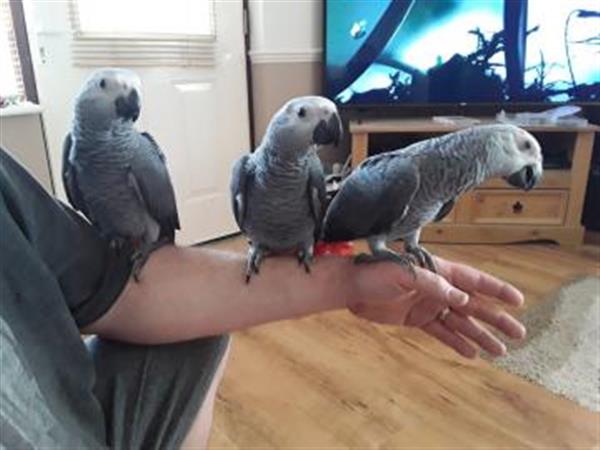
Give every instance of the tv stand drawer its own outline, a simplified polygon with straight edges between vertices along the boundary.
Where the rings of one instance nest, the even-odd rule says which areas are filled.
[[[525,224],[548,225],[560,225],[564,223],[568,200],[568,190],[534,190],[530,192],[517,192],[513,190],[485,189],[474,191],[463,198],[458,220],[463,223],[478,224]]]

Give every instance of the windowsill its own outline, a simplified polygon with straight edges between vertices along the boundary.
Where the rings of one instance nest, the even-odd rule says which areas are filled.
[[[0,109],[0,117],[6,117],[26,115],[36,115],[42,113],[43,109],[40,105],[29,102],[24,102],[22,103],[8,106]]]

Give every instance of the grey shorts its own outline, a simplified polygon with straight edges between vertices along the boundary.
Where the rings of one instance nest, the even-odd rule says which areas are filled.
[[[106,441],[112,449],[174,449],[179,448],[201,406],[229,342],[229,336],[219,336],[170,345],[141,346],[95,338],[87,339],[86,344],[95,364],[97,378],[93,392],[101,404],[105,417]]]
[[[94,338],[85,341],[91,359],[89,370],[82,370],[76,363],[78,356],[76,347],[71,348],[74,363],[66,367],[43,366],[42,377],[36,377],[11,331],[0,316],[0,449],[20,450],[42,448],[67,449],[121,449],[125,450],[178,449],[201,407],[229,343],[229,336],[220,336],[167,345],[141,346]],[[63,382],[56,384],[46,384],[45,376],[60,372]],[[65,378],[70,372],[79,383],[79,387],[67,383]]]

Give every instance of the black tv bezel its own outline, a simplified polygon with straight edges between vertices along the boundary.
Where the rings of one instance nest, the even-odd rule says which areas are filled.
[[[433,115],[429,110],[435,110],[435,114],[458,115],[493,115],[503,110],[507,112],[517,112],[527,110],[533,112],[550,109],[566,105],[575,105],[586,109],[592,107],[600,108],[600,102],[554,102],[550,103],[542,102],[447,102],[379,103],[343,104],[337,102],[327,95],[327,5],[330,0],[322,0],[322,56],[321,79],[321,94],[335,103],[339,110],[353,116],[388,117],[392,114],[397,117],[410,116],[424,117]]]

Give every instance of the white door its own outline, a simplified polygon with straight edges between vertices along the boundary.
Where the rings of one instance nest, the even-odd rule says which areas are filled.
[[[190,244],[219,237],[238,231],[230,210],[228,187],[230,172],[234,160],[249,150],[250,142],[245,57],[242,0],[216,1],[214,3],[214,19],[216,39],[214,63],[208,66],[171,67],[167,65],[147,66],[129,65],[142,77],[143,89],[142,113],[137,128],[151,132],[166,155],[177,198],[182,229],[176,237],[180,244]],[[60,178],[62,142],[71,120],[73,98],[82,82],[95,67],[74,66],[72,47],[72,23],[69,17],[71,10],[67,0],[51,1],[30,0],[26,5],[33,52],[38,48],[39,54],[34,56],[39,93],[45,122],[52,168],[59,195],[64,195]],[[170,0],[169,5],[174,8],[186,0]],[[145,21],[144,10],[132,20]],[[119,9],[106,8],[117,15]],[[120,0],[121,4],[128,2],[141,0]],[[103,0],[78,0],[103,2]]]

